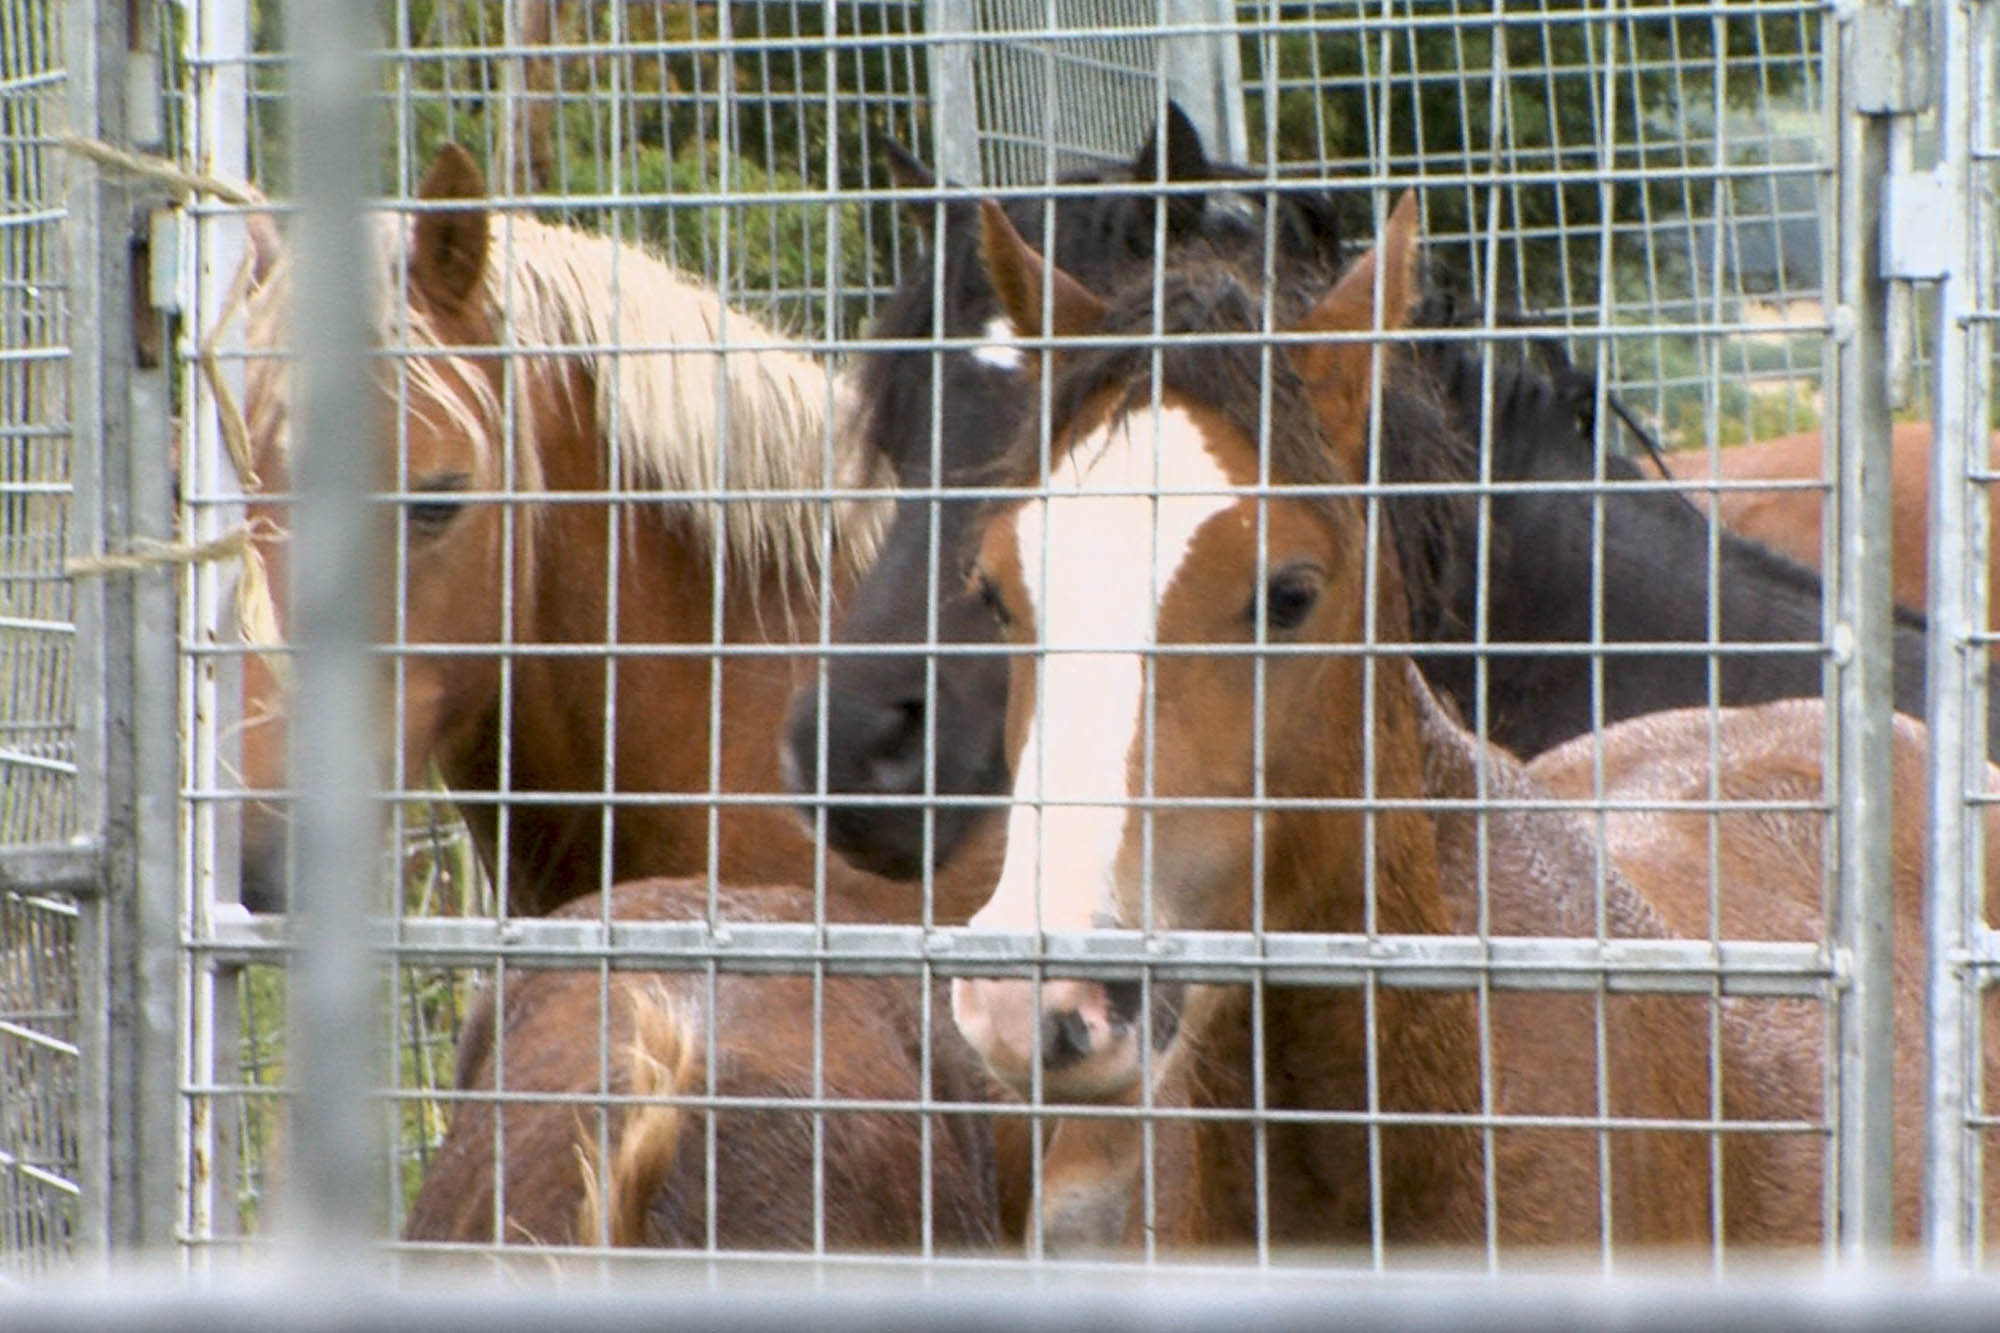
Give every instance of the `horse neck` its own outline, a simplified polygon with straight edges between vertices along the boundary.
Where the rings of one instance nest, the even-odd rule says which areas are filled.
[[[1372,1207],[1383,1214],[1392,1240],[1469,1241],[1479,1236],[1482,1215],[1479,1141],[1469,1129],[1383,1134],[1381,1197],[1371,1196],[1367,1142],[1355,1127],[1303,1124],[1269,1130],[1272,1229],[1289,1240],[1365,1239]],[[1269,818],[1265,883],[1267,923],[1274,930],[1349,932],[1363,930],[1371,860],[1375,931],[1386,934],[1436,934],[1454,929],[1442,887],[1436,826],[1421,810],[1315,811],[1287,808]],[[1369,1050],[1363,993],[1355,989],[1271,988],[1264,1002],[1265,1101],[1295,1109],[1360,1109],[1368,1105]],[[1477,1029],[1468,997],[1426,990],[1384,988],[1375,994],[1374,1069],[1379,1105],[1386,1110],[1475,1111],[1480,1105]],[[1242,1242],[1254,1238],[1256,1142],[1251,1126],[1209,1120],[1194,1127],[1195,1151],[1160,1163],[1173,1231],[1186,1243]],[[1182,1043],[1162,1077],[1162,1102],[1237,1109],[1255,1104],[1255,1032],[1250,994],[1240,987],[1202,987],[1190,998]],[[1422,796],[1427,778],[1421,684],[1400,660],[1376,660],[1375,797],[1402,800]],[[1357,679],[1335,686],[1358,699],[1360,662],[1342,658]]]
[[[1588,643],[1595,632],[1593,588],[1603,587],[1601,632],[1604,642],[1699,643],[1710,638],[1710,539],[1706,518],[1676,497],[1614,490],[1603,497],[1604,523],[1597,525],[1592,497],[1566,493],[1498,497],[1491,506],[1495,531],[1485,588],[1488,637],[1500,643]],[[1590,728],[1594,718],[1593,664],[1581,654],[1500,654],[1485,661],[1492,736],[1519,754],[1534,755]],[[1717,621],[1723,642],[1813,641],[1820,633],[1819,591],[1810,577],[1725,532],[1716,550]],[[1709,686],[1708,659],[1697,653],[1663,653],[1609,660],[1604,675],[1605,721],[1707,701]],[[1744,703],[1819,693],[1820,667],[1814,655],[1803,653],[1738,657],[1723,663],[1723,702]],[[1474,670],[1469,658],[1426,659],[1424,669],[1470,719],[1477,720]],[[1470,638],[1479,579],[1468,578],[1461,593],[1458,635]]]
[[[615,792],[782,794],[776,739],[792,690],[810,668],[806,651],[714,656],[701,652],[624,655],[610,671],[600,657],[520,654],[513,667],[504,720],[497,699],[482,721],[452,738],[437,756],[449,787],[497,790],[505,745],[508,790],[578,793],[576,802],[515,805],[508,817],[508,866],[518,910],[539,913],[599,887],[605,872],[603,793],[608,772]],[[532,514],[534,563],[516,579],[513,640],[520,645],[809,645],[819,638],[822,590],[813,579],[725,570],[721,579],[693,528],[701,513],[635,503],[622,505],[550,504]],[[767,803],[726,808],[713,829],[700,803],[619,807],[611,820],[610,879],[715,873],[725,881],[812,884],[823,874],[832,890],[863,878],[835,858],[820,862],[797,816],[786,806]],[[552,412],[535,433],[543,482],[551,492],[604,489],[609,481],[604,449],[580,422]],[[475,808],[467,813],[492,867],[500,844],[496,813]],[[604,732],[614,717],[615,751],[607,771]],[[847,593],[845,574],[826,592],[831,606]],[[570,402],[591,402],[587,387],[572,392]]]

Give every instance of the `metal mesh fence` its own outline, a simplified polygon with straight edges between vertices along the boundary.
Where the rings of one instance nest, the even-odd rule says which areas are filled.
[[[293,438],[300,322],[364,299],[373,317],[375,401],[354,405],[353,441],[379,436],[378,626],[386,836],[371,920],[386,1061],[367,1129],[409,1267],[494,1256],[520,1271],[636,1250],[754,1262],[796,1254],[905,1253],[926,1264],[1083,1258],[1398,1268],[1413,1245],[1466,1269],[1505,1267],[1540,1243],[1626,1270],[1661,1242],[1729,1271],[1767,1243],[1828,1251],[1915,1233],[1918,1178],[1957,1150],[1967,1169],[1961,1219],[1983,1225],[1983,1113],[1953,1121],[1954,1149],[1883,1128],[1921,1109],[1923,1016],[1905,986],[1886,1053],[1859,938],[1891,915],[1904,944],[1922,933],[1924,824],[1842,805],[1853,772],[1891,759],[1899,791],[1930,763],[1919,733],[1858,685],[1853,652],[1923,658],[1854,577],[1860,430],[1836,308],[1859,212],[1833,7],[1796,1],[1606,9],[1589,5],[383,5],[373,106],[383,206],[371,217],[351,287],[300,284],[292,221],[253,206],[197,201],[183,258],[181,536],[238,543],[185,577],[177,1064],[183,1257],[260,1249],[289,1196],[287,1094],[299,1088],[287,764],[296,463],[327,440]],[[0,918],[8,1262],[59,1245],[75,1149],[64,1106],[76,1068],[65,908],[10,898]],[[299,103],[279,6],[208,0],[171,27],[184,157],[304,195],[288,145]],[[61,344],[16,301],[14,213],[7,214],[8,571],[32,507],[63,499]],[[1369,244],[1389,246],[1398,191],[1420,195],[1424,284],[1458,298],[1407,355],[1441,368],[1421,393],[1340,351],[1375,321],[1376,281],[1319,299]],[[1745,635],[1730,597],[1764,585],[1714,517],[1733,496],[1807,497],[1787,615]],[[1508,528],[1525,495],[1578,500],[1561,534],[1580,620],[1510,623],[1498,589],[1419,615],[1461,575],[1478,585],[1555,533],[1557,510]],[[1807,464],[1771,477],[1682,488],[1695,544],[1630,553],[1632,496],[1672,500],[1658,468],[1707,477],[1729,444],[1805,434]],[[1077,365],[1160,365],[1108,394],[1146,469],[1012,472],[996,446],[1055,453],[1088,414]],[[1015,217],[1079,282],[1023,279],[1008,332],[1007,247],[950,184],[1066,185]],[[1173,601],[1200,501],[1241,500],[1249,582]],[[1133,159],[1171,95],[1211,161],[1242,162],[1239,191],[1173,181]],[[1047,699],[1018,716],[998,775],[964,780],[980,665]],[[1560,697],[1596,732],[1526,769],[1477,747]],[[1616,726],[1631,662],[1691,663],[1698,684],[1672,720]],[[1952,981],[1969,1108],[1983,1085],[1981,913],[1965,908],[1973,964]],[[1198,226],[1240,283],[1132,314],[1144,286],[1180,279],[1184,229]],[[885,540],[915,618],[884,653],[851,627],[883,594],[866,571]],[[1311,395],[1348,372],[1360,415],[1319,420],[1316,445],[1365,443],[1331,471],[1297,467],[1300,412],[1332,412]],[[1545,386],[1539,441],[1571,440],[1573,459],[1506,462],[1509,385]],[[1256,389],[1190,413],[1202,349],[1233,342]],[[1736,683],[1753,665],[1790,659],[1809,703],[1758,713]],[[1620,617],[1665,585],[1686,586],[1696,626],[1636,632]],[[61,643],[58,605],[0,617],[0,645]],[[1959,736],[1965,782],[1948,790],[1979,822],[1985,747]],[[1024,322],[1097,341],[1029,367]],[[1224,435],[1192,451],[1183,422],[1223,420],[1255,446],[1235,473]],[[59,596],[60,538],[5,585]],[[1140,721],[1114,763],[1082,744],[1122,725],[1126,666]],[[858,688],[886,695],[889,736],[854,737]],[[1116,848],[1086,904],[1057,901],[1075,866]],[[1884,872],[1846,857],[1854,829],[1896,838]],[[887,138],[911,147],[949,183],[934,191],[893,166]],[[46,130],[8,127],[8,172],[46,155]],[[1270,288],[1269,311],[1229,324],[1217,292]],[[898,845],[849,846],[870,820],[916,814]],[[1435,441],[1458,472],[1415,472],[1390,451]],[[1507,695],[1510,663],[1582,661]],[[40,776],[63,757],[6,740]],[[53,247],[53,206],[18,233]]]
[[[69,456],[64,175],[53,142],[65,120],[64,23],[60,6],[17,2],[0,9],[0,350],[0,859],[12,847],[63,842],[75,829],[74,713],[70,695],[73,612],[63,569],[72,492]],[[0,1202],[0,1271],[16,1278],[40,1272],[69,1251],[78,1185],[77,1016],[79,1010],[76,911],[65,899],[0,890]]]

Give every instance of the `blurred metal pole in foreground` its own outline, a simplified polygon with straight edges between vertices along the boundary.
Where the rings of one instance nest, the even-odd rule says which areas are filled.
[[[290,713],[291,772],[297,796],[293,814],[293,953],[289,982],[291,1102],[281,1214],[291,1259],[326,1276],[346,1277],[380,1233],[383,1163],[379,1117],[370,1097],[377,1070],[376,990],[364,926],[378,876],[379,821],[371,793],[375,778],[374,672],[369,647],[375,631],[377,520],[370,501],[378,458],[369,366],[371,267],[363,204],[374,193],[377,131],[370,105],[374,80],[367,56],[373,6],[294,1],[285,10],[292,63],[297,203],[292,339],[297,356],[292,428],[296,507],[290,572],[298,689]]]

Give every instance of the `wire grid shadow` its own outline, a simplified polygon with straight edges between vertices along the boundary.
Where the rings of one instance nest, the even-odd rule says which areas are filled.
[[[554,710],[456,757],[447,741],[398,753],[382,906],[404,917],[387,942],[397,1223],[451,1251],[677,1239],[681,1251],[828,1250],[871,1236],[850,1192],[868,1185],[915,1220],[917,1253],[1014,1253],[952,1170],[977,1175],[984,1121],[1027,1126],[1035,1149],[1116,1117],[968,1110],[984,1096],[974,1073],[935,1053],[956,1020],[934,979],[1108,966],[1146,1013],[1168,987],[1206,979],[1282,1008],[1300,986],[1344,986],[1373,1022],[1426,985],[1473,997],[1483,1034],[1524,986],[1585,996],[1589,1097],[1496,1114],[1490,1076],[1464,1126],[1487,1146],[1510,1129],[1593,1144],[1610,1258],[1618,1156],[1635,1140],[1682,1136],[1703,1165],[1698,1190],[1720,1234],[1732,1216],[1721,1145],[1759,1136],[1796,1143],[1808,1180],[1828,1181],[1832,1115],[1818,1082],[1800,1107],[1763,1118],[1724,1106],[1724,1028],[1781,1013],[1814,1070],[1830,1055],[1832,982],[1813,912],[1737,940],[1742,885],[1719,885],[1653,954],[1599,925],[1581,953],[1530,945],[1513,971],[1411,940],[1359,941],[1328,929],[1288,947],[1274,931],[1184,950],[1178,972],[1130,940],[964,934],[949,868],[908,889],[858,888],[840,859],[803,845],[765,733],[734,746],[726,729],[773,706],[768,677],[814,682],[797,644],[840,650],[822,616],[860,567],[881,460],[844,467],[835,366],[904,285],[928,270],[929,211],[889,197],[882,136],[977,164],[977,179],[1042,181],[1048,168],[1130,162],[1170,75],[1146,49],[1147,14],[1064,8],[1044,45],[1045,11],[977,15],[975,153],[958,150],[924,8],[521,4],[405,8],[387,42],[383,194],[425,206],[376,232],[386,263],[398,530],[388,544],[398,584],[392,733],[446,726],[428,712],[443,682],[478,678],[474,716]],[[1830,355],[1817,181],[1826,176],[1824,6],[1765,2],[1694,17],[1568,7],[1462,15],[1426,6],[1239,6],[1243,144],[1207,140],[1292,190],[1324,185],[1351,256],[1373,237],[1391,188],[1418,186],[1433,279],[1495,309],[1518,307],[1597,375],[1586,496],[1633,439],[1603,411],[1607,386],[1666,444],[1703,447],[1817,431]],[[189,1106],[243,1119],[241,1159],[189,1244],[226,1246],[258,1233],[272,1093],[283,1077],[281,927],[202,902],[230,895],[226,866],[190,907],[191,967],[241,1006],[242,1069],[187,1091]],[[1619,1015],[1650,1003],[1699,1015],[1701,1106],[1647,1117],[1618,1104]],[[1430,1107],[1274,1105],[1261,1087],[1235,1112],[1262,1156],[1306,1125],[1351,1134],[1376,1172]],[[462,314],[421,269],[424,221],[466,217],[489,200],[492,326],[439,328]],[[274,8],[254,7],[247,165],[277,198],[285,195],[285,87]],[[790,472],[744,442],[762,405],[692,375],[717,361],[732,385],[781,381],[809,456]],[[757,1189],[791,1204],[774,1235],[737,1229],[730,1146],[763,1124],[775,1164]],[[641,1126],[681,1148],[675,1207],[618,1196],[615,1171]],[[554,363],[606,447],[590,466],[535,455],[563,425],[543,404]],[[780,1076],[740,1079],[761,1052],[725,1044],[753,1014],[811,1016]],[[188,800],[259,818],[244,793],[283,788],[282,775],[217,769],[197,776]],[[859,1005],[901,1035],[847,1084],[834,1031]],[[732,434],[713,466],[670,456],[646,434],[669,422],[685,446],[713,423],[687,403],[705,396]],[[258,340],[255,309],[224,349],[248,374],[251,428],[280,338]],[[779,612],[745,616],[735,574],[792,555]],[[670,505],[709,563],[655,570],[654,511]],[[1831,777],[1814,776],[1765,813],[1831,832]],[[1380,1266],[1394,1242],[1379,1175],[1347,1261]],[[1028,1244],[1048,1250],[1060,1182],[1030,1167]],[[1270,1228],[1286,1187],[1266,1171],[1247,1202],[1253,1246],[1285,1246]],[[1758,818],[1707,786],[1670,802],[1713,829]],[[490,1013],[455,1067],[449,1043],[494,994],[529,1037],[494,1041]],[[714,295],[717,314],[693,334],[652,317],[686,296],[682,281]],[[1199,1109],[1153,1104],[1146,1145],[1182,1141]],[[982,324],[932,348],[1018,366]],[[480,177],[426,192],[447,143],[465,144]],[[422,366],[463,344],[502,349],[428,380]],[[741,925],[647,934],[648,925],[714,912]],[[443,551],[476,553],[469,585],[445,583]],[[593,898],[614,883],[660,873],[692,880]],[[797,892],[760,899],[708,887],[787,881]],[[1163,1208],[1162,1169],[1147,1157],[1140,1206]],[[960,574],[940,550],[918,581],[945,588]],[[470,824],[438,815],[432,763]],[[1826,651],[1817,617],[1791,646],[1816,662]],[[1831,1184],[1808,1208],[1816,1235],[1829,1231]],[[1503,1221],[1507,1203],[1486,1188],[1482,1227]],[[933,731],[920,762],[934,771],[946,751]],[[235,500],[192,489],[187,512]],[[569,283],[592,309],[553,309]],[[1394,483],[1369,484],[1378,523]],[[867,1157],[866,1124],[896,1141]],[[1505,813],[1483,786],[1468,806]],[[789,936],[776,922],[834,922]]]

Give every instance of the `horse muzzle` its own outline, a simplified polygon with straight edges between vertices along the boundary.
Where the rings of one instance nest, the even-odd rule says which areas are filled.
[[[962,1035],[982,1056],[994,1074],[1024,1097],[1032,1096],[1036,1067],[1040,1068],[1043,1101],[1101,1102],[1131,1093],[1141,1078],[1146,1024],[1141,1021],[1142,987],[1135,981],[1106,983],[1079,979],[1053,979],[1039,983],[1023,978],[961,978],[952,983],[953,1014]],[[1152,1036],[1157,1049],[1172,1040],[1177,1006],[1163,1002],[1165,988],[1156,984]]]

